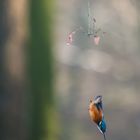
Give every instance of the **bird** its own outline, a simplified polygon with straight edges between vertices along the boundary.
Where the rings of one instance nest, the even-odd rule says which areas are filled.
[[[102,97],[103,96],[99,95],[95,97],[94,100],[90,100],[89,107],[88,111],[89,109],[89,115],[91,119],[97,126],[97,127],[101,133],[102,135],[103,133],[104,139],[105,140],[106,140],[105,131],[106,133],[106,122],[104,117],[103,108],[102,101]]]

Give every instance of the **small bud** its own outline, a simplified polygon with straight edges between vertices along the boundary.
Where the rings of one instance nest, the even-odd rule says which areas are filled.
[[[97,46],[99,44],[100,38],[100,37],[96,35],[95,37],[94,35],[94,42]]]

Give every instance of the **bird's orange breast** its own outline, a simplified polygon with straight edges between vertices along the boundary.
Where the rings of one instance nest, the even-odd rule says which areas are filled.
[[[102,120],[102,115],[103,117],[102,113],[102,110],[100,109],[99,111],[97,108],[94,104],[91,106],[90,105],[89,112],[90,116],[93,121],[97,124]]]

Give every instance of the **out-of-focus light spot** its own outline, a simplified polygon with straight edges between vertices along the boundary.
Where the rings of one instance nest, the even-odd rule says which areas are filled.
[[[139,110],[139,97],[140,97],[137,90],[134,88],[130,86],[131,87],[119,87],[121,86],[117,87],[116,85],[116,87],[112,87],[108,93],[107,99],[109,104],[116,104],[117,106],[121,106],[121,108],[127,110],[125,111],[130,111],[132,108],[132,111]]]
[[[117,80],[121,80],[122,81],[127,80],[133,77],[135,73],[134,68],[132,66],[132,64],[131,64],[126,61],[122,61],[114,63],[113,70],[113,75]]]
[[[112,6],[117,10],[119,14],[122,18],[123,22],[124,22],[129,25],[132,26],[136,26],[138,22],[137,19],[138,19],[137,14],[136,8],[134,7],[130,0],[122,0],[124,1],[120,0],[113,0],[112,2]]]
[[[58,50],[58,58],[55,58],[60,61],[62,61],[60,62],[70,65],[76,64],[75,63],[76,59],[74,62],[73,58],[73,54],[74,56],[76,52],[77,53],[79,51],[78,47],[74,46],[75,47],[66,47],[66,45],[64,44],[62,44],[63,47],[62,48]],[[73,46],[72,44],[71,46]]]
[[[89,50],[88,52],[87,50],[87,53],[81,57],[81,61],[80,63],[82,67],[86,69],[90,69],[96,71],[96,72],[105,73],[109,71],[111,69],[113,61],[110,55],[106,53],[98,51],[93,50]]]

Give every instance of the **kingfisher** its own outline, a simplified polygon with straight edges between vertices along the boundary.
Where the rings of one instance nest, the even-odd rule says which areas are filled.
[[[97,126],[97,127],[101,133],[102,135],[103,133],[104,139],[105,140],[106,140],[105,131],[106,133],[106,123],[104,117],[102,103],[102,97],[103,96],[99,95],[95,97],[94,100],[90,100],[89,109],[89,114],[91,119]]]

